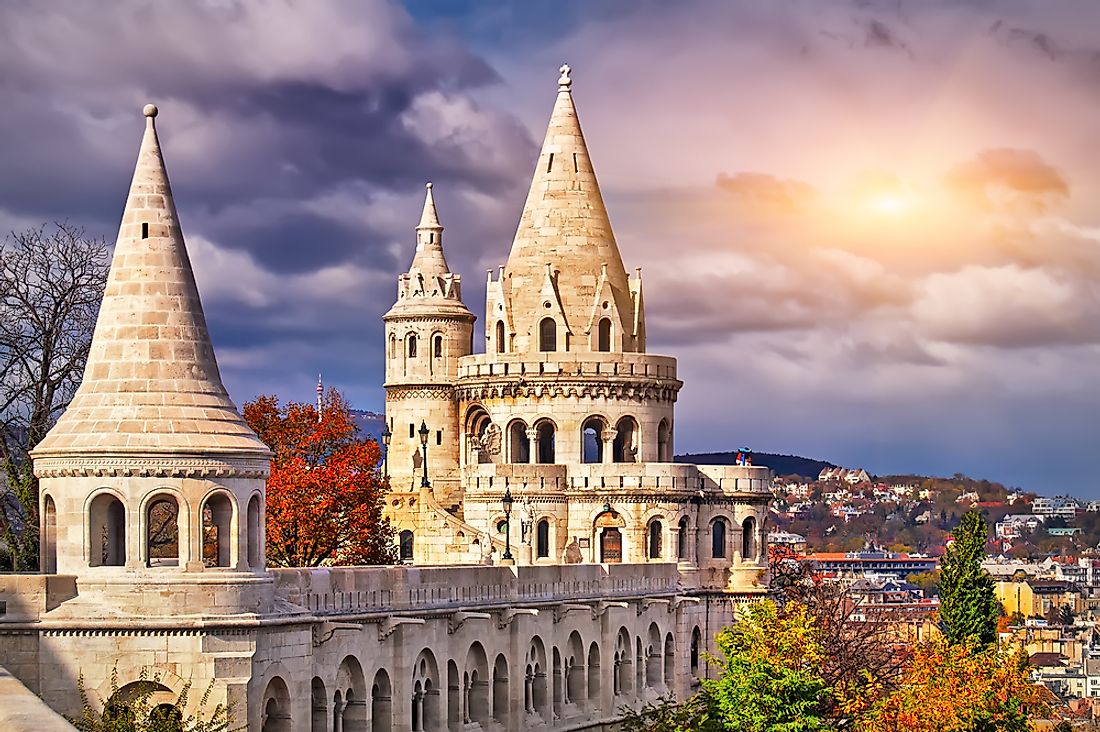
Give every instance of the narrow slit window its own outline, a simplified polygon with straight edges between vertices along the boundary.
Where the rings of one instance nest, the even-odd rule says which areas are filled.
[[[410,423],[409,431],[410,439],[415,438],[416,434],[415,433],[415,425],[414,423]]]
[[[573,157],[574,169],[575,172],[579,173],[579,165],[577,153],[573,153]]]
[[[547,169],[547,173],[551,172],[554,159],[554,153],[550,153],[548,159]]]
[[[149,224],[146,222],[142,222],[142,239],[146,239],[149,238]]]
[[[437,430],[436,433],[436,444],[441,446],[442,442],[442,430]]]

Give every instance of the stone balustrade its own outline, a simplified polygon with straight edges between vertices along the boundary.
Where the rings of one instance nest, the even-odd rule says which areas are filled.
[[[519,354],[495,353],[470,355],[460,358],[457,375],[459,379],[524,376],[533,378],[567,376],[641,378],[675,380],[677,376],[676,359],[672,357],[643,353],[583,353],[551,352],[542,360],[532,360],[530,353]]]
[[[345,567],[272,570],[278,591],[290,601],[319,614],[389,614],[395,612],[413,613],[515,605],[655,596],[672,596],[680,591],[680,575],[676,565],[671,563],[600,565],[399,567]]]
[[[466,484],[473,493],[484,491],[503,491],[506,484],[514,490],[537,489],[559,492],[592,489],[638,489],[668,491],[704,492],[730,494],[740,493],[767,494],[771,492],[771,472],[765,466],[700,465],[677,463],[600,463],[563,465],[559,464],[485,463],[467,467]]]

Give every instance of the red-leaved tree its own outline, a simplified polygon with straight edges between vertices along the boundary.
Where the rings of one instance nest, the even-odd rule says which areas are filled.
[[[315,404],[291,402],[281,406],[276,396],[261,396],[244,406],[244,416],[249,425],[275,453],[267,486],[266,515],[266,555],[269,564],[292,567],[393,563],[396,557],[393,530],[383,514],[384,499],[388,489],[378,470],[382,451],[375,440],[361,438],[348,406],[339,391],[330,388],[323,398],[320,420]]]

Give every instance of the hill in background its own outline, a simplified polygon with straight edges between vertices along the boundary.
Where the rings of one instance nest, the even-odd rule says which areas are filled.
[[[761,465],[769,467],[775,475],[780,476],[799,475],[808,480],[816,480],[822,469],[838,467],[830,462],[796,456],[753,452],[753,465]],[[677,462],[702,464],[735,465],[737,451],[679,455],[673,459]]]

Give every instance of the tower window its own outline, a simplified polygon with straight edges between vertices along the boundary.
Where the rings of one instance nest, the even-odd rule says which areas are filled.
[[[410,439],[414,439],[416,436],[415,428],[415,424],[414,423],[410,423],[409,429],[409,433]]]
[[[443,340],[441,335],[436,335],[434,338],[433,344],[434,358],[441,358],[443,349]]]
[[[539,332],[540,330],[540,351],[547,352],[553,352],[557,350],[557,346],[556,323],[553,318],[544,318],[540,323]]]
[[[149,224],[146,222],[142,222],[142,239],[147,239],[149,236]]]
[[[574,171],[579,173],[579,165],[577,153],[573,153],[573,155]]]
[[[505,326],[502,320],[498,320],[496,326],[496,351],[499,353],[505,353]]]
[[[547,169],[547,173],[551,172],[554,159],[554,153],[550,153],[548,159]]]
[[[407,352],[408,358],[416,358],[417,354],[417,338],[415,334],[410,334],[408,337]]]
[[[442,430],[437,430],[436,433],[436,444],[441,446],[442,442]]]
[[[610,318],[604,318],[599,321],[598,328],[598,351],[603,352],[611,352],[611,338],[612,324]]]

